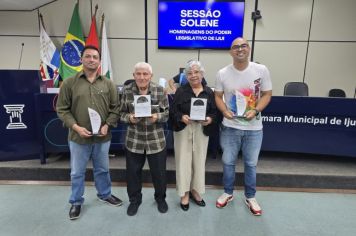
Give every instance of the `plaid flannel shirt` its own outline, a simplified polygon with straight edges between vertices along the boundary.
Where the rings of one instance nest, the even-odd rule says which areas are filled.
[[[139,90],[135,82],[132,82],[124,87],[120,107],[120,121],[128,124],[127,134],[126,135],[125,146],[130,152],[143,154],[146,150],[146,154],[153,154],[162,151],[166,146],[166,142],[164,132],[164,127],[169,115],[169,105],[167,97],[164,93],[164,89],[151,81],[149,85],[148,93],[151,97],[152,113],[157,113],[159,119],[154,123],[150,123],[148,118],[139,118],[139,122],[135,124],[131,124],[129,120],[129,116],[134,113],[134,95],[139,95]]]

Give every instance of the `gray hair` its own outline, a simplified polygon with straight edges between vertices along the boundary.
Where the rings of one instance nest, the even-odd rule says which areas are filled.
[[[134,72],[138,69],[147,69],[150,73],[151,75],[152,73],[152,66],[149,64],[145,62],[139,62],[135,64],[134,68]]]
[[[184,71],[184,75],[185,73],[186,77],[191,70],[193,66],[197,66],[202,75],[204,76],[205,70],[200,61],[195,60],[191,60],[189,61],[188,61],[186,65]]]

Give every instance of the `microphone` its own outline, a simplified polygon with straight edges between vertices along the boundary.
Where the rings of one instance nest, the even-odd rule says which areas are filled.
[[[18,70],[20,70],[21,63],[22,59],[22,55],[24,46],[24,43],[22,43],[21,46],[20,56],[19,61]]]

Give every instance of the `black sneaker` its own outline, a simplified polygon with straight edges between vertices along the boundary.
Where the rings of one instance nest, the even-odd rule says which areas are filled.
[[[80,217],[81,209],[81,205],[72,205],[69,212],[69,216],[70,220],[74,220],[79,218]]]
[[[112,194],[109,198],[105,199],[101,199],[99,198],[100,201],[107,203],[113,206],[121,206],[123,204],[122,200],[121,200],[113,195]]]
[[[127,211],[127,215],[132,216],[136,215],[136,214],[141,203],[130,203],[130,205],[128,207]]]
[[[162,201],[157,201],[157,207],[159,212],[162,213],[166,213],[168,210],[168,205],[166,201],[164,200]]]

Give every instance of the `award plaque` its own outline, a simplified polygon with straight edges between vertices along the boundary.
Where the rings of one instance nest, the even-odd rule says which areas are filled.
[[[94,109],[88,108],[88,111],[91,125],[92,129],[92,133],[95,137],[95,135],[100,135],[101,118],[98,112],[97,113]]]
[[[190,115],[190,119],[193,120],[201,121],[206,120],[206,115],[207,99],[201,98],[192,98],[191,100]]]
[[[149,95],[134,95],[134,103],[135,117],[150,117],[152,116],[151,109],[151,96]]]
[[[243,118],[245,117],[244,113],[245,114],[247,106],[247,102],[245,97],[241,92],[237,91],[235,91],[236,101],[236,113],[234,114],[234,118]]]

